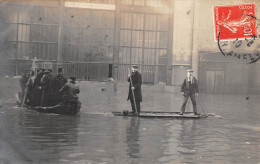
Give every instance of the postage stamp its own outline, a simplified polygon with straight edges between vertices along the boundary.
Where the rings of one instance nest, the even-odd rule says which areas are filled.
[[[242,4],[240,5],[216,6],[213,7],[214,21],[214,29],[215,41],[220,41],[235,40],[239,39],[252,38],[252,36],[257,36],[256,22],[255,9],[255,4]]]

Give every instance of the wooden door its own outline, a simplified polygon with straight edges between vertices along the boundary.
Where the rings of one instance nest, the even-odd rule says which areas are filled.
[[[206,71],[206,93],[211,93],[209,94],[214,93],[215,87],[214,88],[215,84],[215,71],[214,71],[208,70],[210,71]]]
[[[224,71],[215,71],[215,89],[214,87],[215,93],[224,93],[224,80],[225,82],[224,75]]]
[[[224,93],[224,83],[225,85],[224,80],[225,82],[224,75],[224,71],[218,70],[209,70],[207,71],[206,72],[206,93],[211,93],[209,94],[217,93],[219,94]]]

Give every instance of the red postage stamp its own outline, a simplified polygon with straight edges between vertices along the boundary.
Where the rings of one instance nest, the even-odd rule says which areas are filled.
[[[215,41],[219,41],[232,40],[257,37],[256,21],[255,12],[255,4],[243,4],[239,5],[217,6],[213,6],[214,18],[214,29]]]

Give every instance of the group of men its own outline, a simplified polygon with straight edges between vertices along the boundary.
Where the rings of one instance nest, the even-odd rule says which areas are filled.
[[[24,74],[20,81],[20,83],[22,90],[22,97],[26,96],[26,102],[34,106],[51,106],[56,105],[60,103],[72,102],[76,102],[78,99],[77,95],[80,91],[79,92],[79,87],[75,85],[76,77],[70,77],[69,83],[65,77],[64,78],[63,68],[58,68],[58,75],[54,76],[52,75],[52,71],[47,69],[39,69],[34,79],[29,76],[28,72]],[[138,70],[138,66],[133,64],[132,69],[128,76],[129,88],[128,96],[127,100],[130,100],[132,109],[132,113],[139,115],[141,110],[140,102],[142,102],[142,93],[141,89],[142,81],[142,77]],[[193,70],[189,69],[187,72],[187,76],[184,80],[181,87],[181,92],[184,97],[183,106],[182,104],[180,115],[183,115],[189,97],[191,99],[193,106],[193,111],[195,115],[198,115],[197,110],[196,100],[196,96],[198,93],[198,83],[197,79],[193,75]],[[28,86],[28,91],[26,95],[24,95],[26,86]],[[32,71],[31,75],[32,77],[34,73]]]
[[[34,70],[30,72],[26,70],[26,71],[20,80],[20,85],[22,89],[21,100],[25,99],[25,103],[28,105],[35,106],[52,106],[56,105],[60,103],[70,103],[77,102],[78,98],[77,95],[80,91],[79,92],[79,87],[75,85],[75,82],[76,78],[74,77],[70,77],[68,81],[63,72],[64,72],[63,68],[58,68],[58,75],[54,76],[51,69],[42,69],[42,68],[37,70],[36,77],[34,74]]]
[[[129,86],[128,99],[126,100],[130,100],[132,109],[132,113],[139,115],[141,110],[140,102],[142,102],[142,91],[141,93],[142,78],[141,74],[138,71],[138,66],[133,64],[131,73],[129,73],[128,78]],[[189,98],[190,98],[193,106],[193,111],[194,115],[199,115],[197,111],[196,99],[196,95],[198,95],[198,81],[193,75],[193,71],[192,69],[188,69],[187,72],[187,76],[184,80],[181,87],[181,92],[184,97],[184,98],[180,113],[178,114],[182,115],[184,114],[186,105]]]

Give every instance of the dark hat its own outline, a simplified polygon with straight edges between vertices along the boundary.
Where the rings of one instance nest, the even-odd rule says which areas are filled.
[[[71,80],[75,81],[76,79],[76,77],[70,77]]]
[[[131,66],[134,68],[138,68],[138,66],[136,65]]]
[[[52,69],[48,69],[50,73],[51,71],[52,73]]]
[[[38,69],[44,71],[46,70],[43,68]]]
[[[188,69],[187,72],[193,72],[193,70],[192,69]]]
[[[63,70],[63,68],[58,68],[58,72],[62,72]]]

